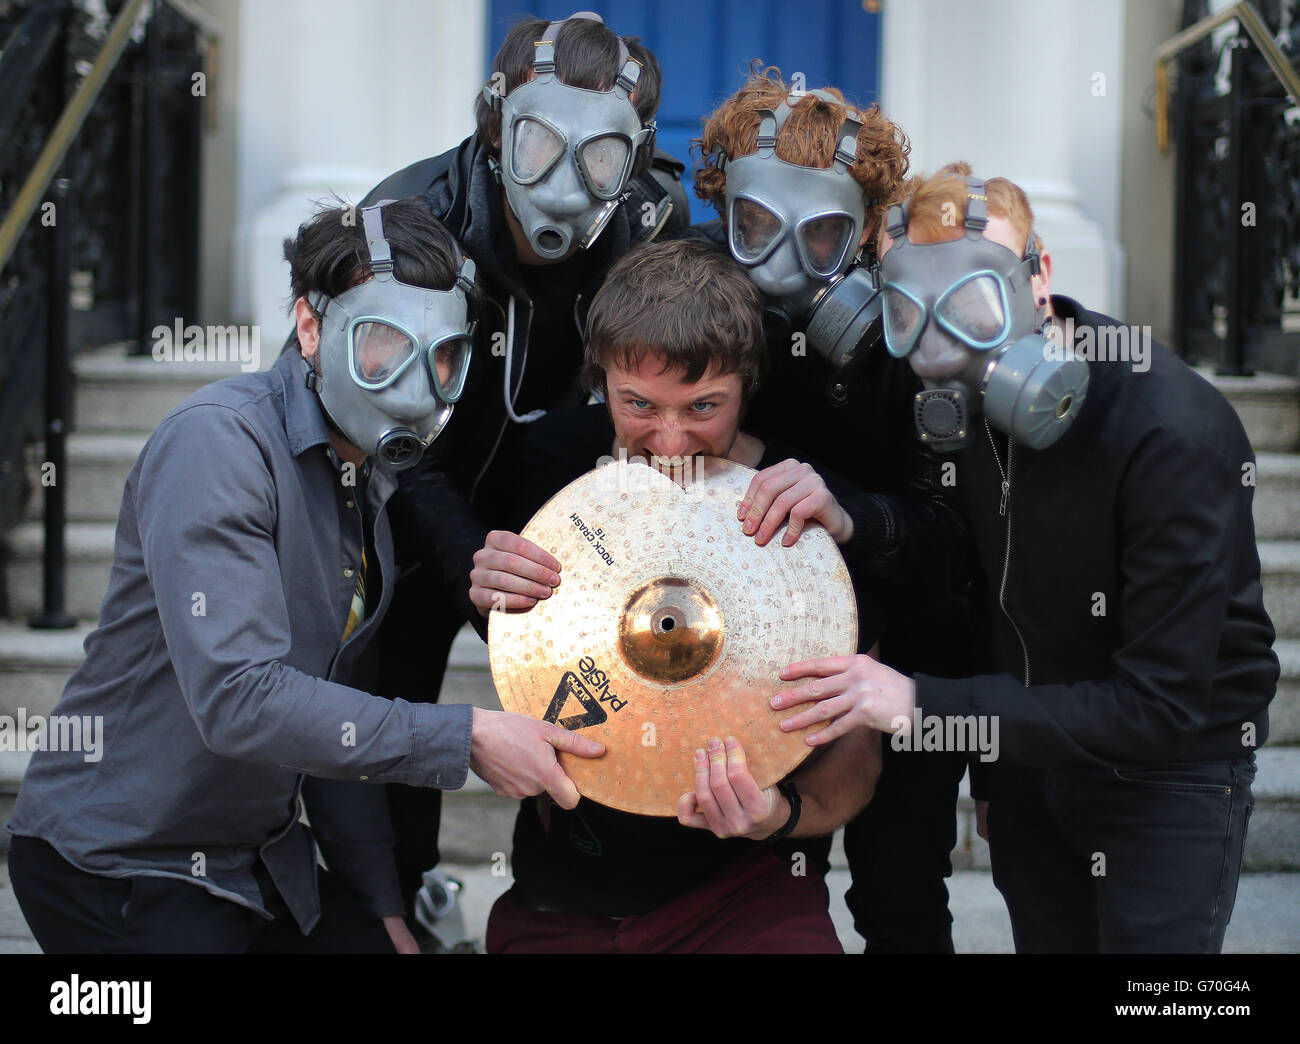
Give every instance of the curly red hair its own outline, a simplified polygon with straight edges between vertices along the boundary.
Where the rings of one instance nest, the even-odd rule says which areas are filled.
[[[824,168],[832,166],[839,129],[848,113],[861,120],[863,127],[858,139],[857,158],[850,171],[867,198],[879,201],[864,208],[864,230],[872,231],[889,206],[899,200],[908,168],[909,143],[901,128],[885,117],[876,104],[864,110],[846,101],[838,88],[825,88],[838,102],[832,103],[808,94],[796,105],[778,134],[774,154],[787,162]],[[765,67],[755,58],[748,81],[707,118],[700,138],[692,140],[692,150],[698,154],[693,186],[697,196],[725,214],[726,173],[709,160],[716,147],[731,160],[754,153],[762,110],[775,110],[792,90],[775,66]]]

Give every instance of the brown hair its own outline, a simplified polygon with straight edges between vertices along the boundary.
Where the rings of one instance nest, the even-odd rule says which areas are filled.
[[[762,324],[762,296],[747,275],[722,249],[701,240],[680,239],[642,245],[628,252],[614,265],[592,303],[587,322],[583,377],[589,387],[605,395],[605,366],[612,361],[625,368],[637,366],[648,353],[662,357],[662,373],[679,368],[686,382],[695,382],[714,369],[721,375],[737,373],[742,377],[742,394],[747,402],[763,372],[766,350]]]
[[[555,71],[558,79],[568,85],[598,91],[610,91],[620,70],[618,38],[605,24],[589,19],[569,19],[559,28],[555,43]],[[501,93],[506,94],[532,78],[535,44],[542,37],[550,23],[547,19],[526,16],[512,27],[493,60],[492,72],[505,75]],[[630,98],[643,124],[648,123],[657,112],[662,80],[660,67],[653,53],[634,37],[623,37],[629,56],[641,64],[638,84]],[[492,110],[480,91],[474,105],[478,139],[494,155],[498,155],[501,130],[501,114]],[[632,171],[633,176],[649,168],[653,154],[653,138],[639,149]]]
[[[840,127],[849,113],[862,121],[863,127],[858,139],[857,157],[850,171],[868,199],[875,198],[881,202],[864,208],[865,226],[869,231],[892,203],[897,202],[908,167],[909,143],[901,128],[886,118],[876,104],[865,111],[844,100],[839,89],[825,88],[840,104],[832,104],[809,94],[794,107],[777,137],[774,154],[783,160],[801,165],[827,168],[832,165]],[[746,84],[707,118],[700,138],[693,140],[692,149],[698,152],[694,186],[697,197],[713,205],[725,219],[726,172],[709,161],[714,148],[719,148],[731,160],[754,153],[762,110],[774,111],[789,95],[792,87],[784,82],[777,67],[763,67],[757,58],[751,64],[751,74]]]
[[[967,198],[966,180],[973,173],[969,163],[956,161],[948,164],[932,175],[919,174],[908,180],[905,187],[908,224],[907,237],[913,243],[941,242],[958,238],[965,232],[960,216],[964,214]],[[1006,219],[1023,243],[1033,229],[1033,213],[1025,193],[1017,184],[1000,177],[985,181],[986,210],[988,214]],[[1035,234],[1035,246],[1042,251],[1042,240]]]

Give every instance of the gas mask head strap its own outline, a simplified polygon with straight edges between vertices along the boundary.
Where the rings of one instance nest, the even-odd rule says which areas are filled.
[[[381,212],[383,208],[394,200],[382,200],[373,205],[362,208],[363,229],[366,237],[372,273],[392,273],[394,264],[390,245],[384,234]]]
[[[534,41],[534,51],[533,70],[535,79],[552,75],[555,70],[555,45],[560,27],[567,21],[575,19],[589,19],[604,25],[603,19],[595,12],[576,12],[564,20],[550,22],[540,39]],[[626,45],[621,37],[618,38],[620,72],[616,78],[615,89],[620,90],[624,97],[630,95],[640,76],[640,63],[630,58]],[[482,96],[492,111],[500,113],[505,92],[498,92],[494,85],[495,78],[482,88]]]
[[[756,141],[755,155],[764,158],[773,154],[777,136],[797,104],[805,97],[811,96],[832,105],[845,105],[825,90],[815,89],[789,94],[775,110],[761,110],[759,128]],[[846,116],[837,133],[836,150],[833,159],[834,167],[847,173],[856,161],[858,140],[863,125],[846,107]],[[719,149],[715,149],[715,154],[721,154]]]
[[[382,208],[395,201],[387,198],[362,209],[363,229],[366,235],[372,273],[394,272],[394,263],[390,244],[384,233],[381,212]],[[473,289],[476,277],[476,265],[470,257],[463,255],[456,277],[456,286],[468,296]],[[394,274],[394,280],[400,282]]]
[[[988,220],[986,185],[983,179],[968,177],[966,181],[966,196],[963,223],[966,238],[977,239],[983,236]],[[1031,226],[1023,254],[1023,261],[1011,278],[1016,282],[1038,274],[1041,270],[1040,254],[1034,244],[1035,233]],[[907,202],[890,206],[886,219],[886,231],[892,240],[899,241],[896,246],[906,243],[906,234],[908,223]]]
[[[534,80],[552,76],[555,71],[555,47],[560,27],[568,21],[576,19],[585,19],[604,24],[603,20],[596,12],[574,12],[566,19],[549,23],[541,38],[534,42],[534,59],[533,64]],[[621,37],[616,36],[619,49],[618,61],[619,69],[611,92],[632,104],[630,97],[638,85],[642,67],[639,61],[631,57],[625,42]],[[505,94],[497,92],[493,82],[489,82],[482,88],[482,95],[492,112],[501,112]],[[658,127],[653,117],[633,138],[633,148],[640,147],[651,139]]]

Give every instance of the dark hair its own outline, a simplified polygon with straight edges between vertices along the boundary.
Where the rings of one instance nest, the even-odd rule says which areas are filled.
[[[741,267],[724,251],[705,241],[681,239],[647,244],[630,250],[611,268],[601,289],[594,297],[587,320],[583,375],[587,385],[605,395],[605,366],[612,361],[625,368],[637,365],[648,352],[662,357],[662,372],[680,368],[686,382],[697,382],[713,367],[721,374],[738,373],[742,379],[742,392],[746,402],[756,387],[764,369],[766,349],[762,323],[762,296]]]
[[[311,219],[299,226],[296,236],[284,239],[284,257],[290,264],[292,301],[320,291],[333,298],[371,277],[370,258],[360,207],[342,205],[320,209]],[[386,204],[382,212],[384,234],[391,245],[396,279],[407,284],[438,290],[451,289],[465,252],[419,197],[409,197]]]
[[[569,19],[561,26],[556,37],[555,60],[557,78],[568,85],[598,91],[610,91],[620,70],[618,38],[608,26],[590,19]],[[492,72],[504,74],[502,93],[507,94],[532,77],[535,43],[543,36],[550,21],[526,16],[512,27],[493,60]],[[643,124],[651,121],[658,109],[662,79],[660,67],[653,53],[634,37],[623,37],[630,57],[641,63],[640,78],[631,99]],[[478,138],[495,156],[499,150],[492,142],[501,140],[501,114],[493,111],[480,93],[476,98],[474,108]],[[632,171],[633,176],[647,170],[653,157],[653,139],[639,149]]]

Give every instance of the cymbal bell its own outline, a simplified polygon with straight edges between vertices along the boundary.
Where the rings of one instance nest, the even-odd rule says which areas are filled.
[[[647,815],[676,816],[679,796],[695,788],[693,753],[711,738],[737,737],[759,787],[767,787],[791,772],[811,751],[801,733],[783,733],[768,700],[786,687],[778,671],[792,661],[854,653],[857,640],[857,611],[849,574],[837,547],[822,527],[809,524],[793,548],[781,547],[781,530],[762,548],[743,532],[735,513],[755,471],[720,458],[693,458],[681,483],[636,459],[608,462],[563,488],[530,521],[521,534],[560,560],[562,581],[552,594],[527,611],[490,613],[489,654],[493,677],[503,708],[557,723],[604,743],[608,751],[599,760],[560,755],[564,767],[583,796],[614,808]]]

